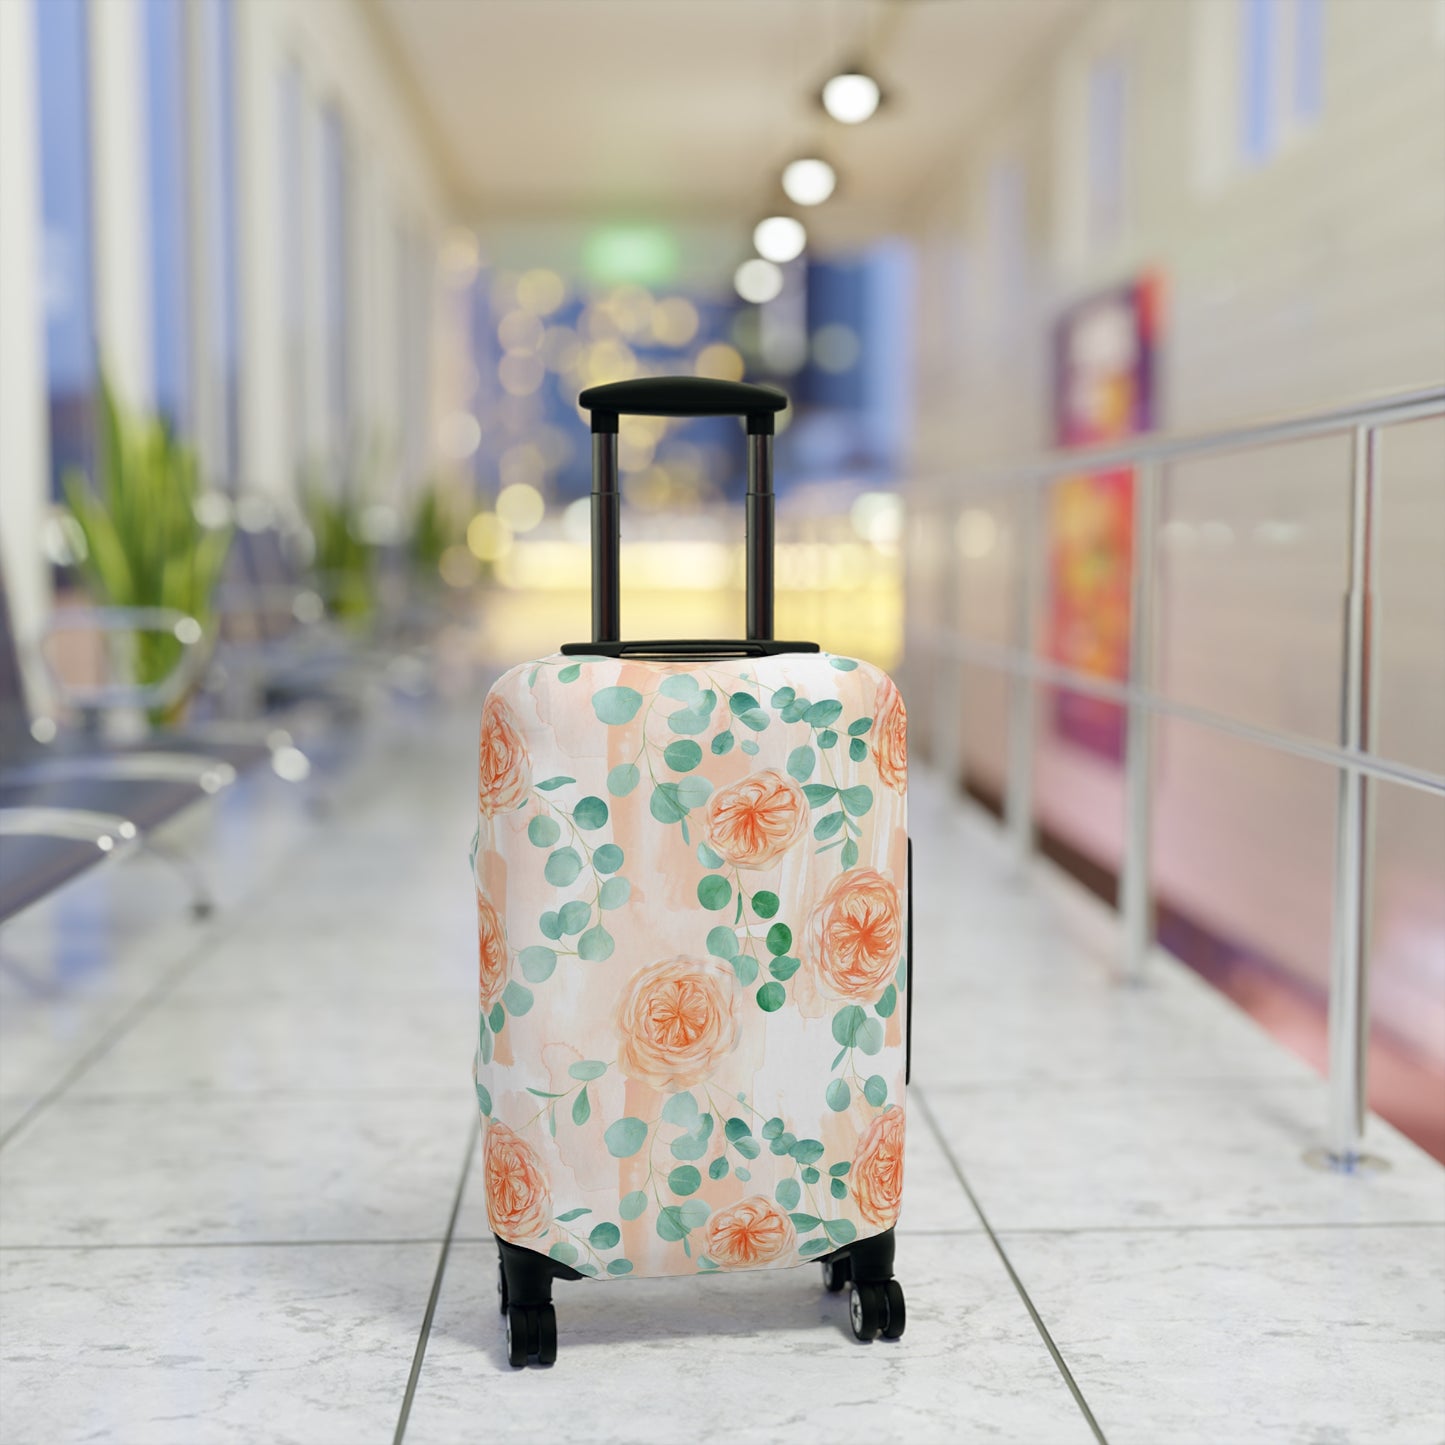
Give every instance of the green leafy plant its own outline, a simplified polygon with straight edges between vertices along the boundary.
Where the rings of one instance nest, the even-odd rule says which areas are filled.
[[[208,639],[213,634],[213,599],[231,542],[230,526],[205,524],[196,455],[159,420],[125,413],[102,377],[95,474],[93,480],[77,469],[63,478],[66,503],[84,544],[77,551],[77,567],[94,602],[105,606],[170,608],[196,619]],[[135,682],[145,687],[161,682],[177,666],[183,644],[169,632],[135,633],[132,661]],[[170,722],[183,710],[187,699],[181,696],[152,721]]]
[[[328,488],[314,476],[303,480],[300,490],[302,509],[315,546],[312,564],[320,592],[331,614],[341,620],[360,625],[370,616],[374,605],[373,574],[375,547],[365,539],[362,524],[363,502],[349,490]]]
[[[419,492],[413,506],[406,549],[416,572],[429,579],[436,576],[442,556],[447,549],[461,543],[465,535],[465,500],[459,496],[455,487],[435,479],[426,483]]]

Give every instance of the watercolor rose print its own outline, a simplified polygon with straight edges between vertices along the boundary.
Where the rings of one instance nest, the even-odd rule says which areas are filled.
[[[906,711],[893,682],[871,666],[824,653],[686,664],[553,656],[506,673],[485,700],[479,740],[478,827],[472,857],[477,906],[480,1010],[475,1085],[484,1125],[482,1156],[487,1213],[494,1232],[596,1278],[793,1265],[892,1226],[899,1213],[903,1176],[907,1001]]]

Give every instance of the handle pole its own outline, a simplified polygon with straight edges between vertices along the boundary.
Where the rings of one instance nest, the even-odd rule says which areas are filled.
[[[774,636],[774,509],[771,424],[766,431],[749,429],[747,455],[746,542],[746,635],[748,640],[771,640]]]
[[[618,437],[614,418],[611,430],[593,430],[593,484],[591,496],[591,516],[593,641],[598,642],[620,642],[620,499],[618,489]]]

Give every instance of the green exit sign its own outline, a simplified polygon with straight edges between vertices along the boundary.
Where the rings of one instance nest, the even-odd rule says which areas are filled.
[[[600,284],[632,283],[653,286],[667,282],[675,274],[678,263],[678,247],[674,235],[664,227],[636,225],[607,227],[590,233],[584,245],[583,262],[589,278]]]

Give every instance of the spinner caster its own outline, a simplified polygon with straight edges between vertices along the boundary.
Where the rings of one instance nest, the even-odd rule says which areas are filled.
[[[869,1342],[881,1336],[887,1339],[898,1339],[903,1335],[906,1324],[906,1311],[903,1292],[897,1281],[891,1279],[882,1283],[866,1283],[852,1282],[850,1286],[850,1322],[853,1334],[860,1341]]]
[[[823,1284],[828,1293],[839,1293],[848,1287],[852,1277],[851,1261],[846,1256],[835,1259],[822,1260]]]
[[[506,1312],[506,1339],[509,1364],[516,1368],[523,1368],[532,1357],[541,1365],[554,1365],[557,1355],[557,1341],[556,1320],[554,1306],[548,1305],[530,1307],[510,1306]]]

